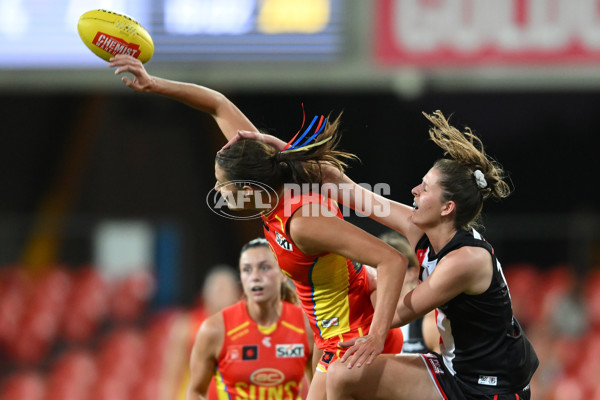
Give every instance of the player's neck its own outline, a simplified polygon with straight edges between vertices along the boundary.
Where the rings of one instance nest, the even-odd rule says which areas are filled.
[[[275,300],[258,303],[252,302],[247,302],[247,307],[250,317],[259,325],[266,327],[270,326],[278,321],[282,311],[282,305],[280,299],[273,299]]]
[[[443,224],[436,227],[436,228],[429,231],[425,231],[426,234],[436,254],[440,252],[443,248],[443,247],[447,245],[457,232],[456,228],[450,224]]]

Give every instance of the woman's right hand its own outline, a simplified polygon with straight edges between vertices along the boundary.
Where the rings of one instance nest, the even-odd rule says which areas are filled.
[[[278,151],[280,151],[285,147],[286,143],[282,140],[271,135],[251,131],[239,130],[236,135],[223,146],[219,151],[220,152],[226,149],[236,142],[240,140],[245,139],[256,140],[262,142],[271,146]]]
[[[137,92],[151,92],[154,81],[154,77],[148,74],[143,65],[138,59],[128,55],[117,55],[109,59],[109,67],[118,67],[115,71],[115,75],[119,75],[125,72],[131,73],[135,79],[132,80],[126,76],[122,76],[121,79],[128,87]]]

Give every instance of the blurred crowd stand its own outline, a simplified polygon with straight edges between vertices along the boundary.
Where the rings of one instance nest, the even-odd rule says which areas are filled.
[[[570,265],[557,265],[545,270],[531,264],[514,264],[505,268],[505,276],[509,286],[514,312],[524,327],[526,333],[533,344],[540,360],[540,366],[531,383],[533,398],[543,400],[600,400],[600,386],[597,381],[600,376],[600,268],[593,268],[580,277]]]
[[[197,328],[204,318],[240,297],[235,272],[221,266],[208,275],[194,305],[157,308],[153,303],[156,290],[155,277],[149,272],[141,270],[119,279],[105,279],[92,264],[76,268],[58,265],[36,273],[16,265],[0,267],[0,400],[148,400],[181,399],[187,382],[189,353]],[[525,263],[505,266],[504,271],[509,287],[515,313],[535,347],[541,362],[532,382],[533,399],[541,400],[600,400],[600,268],[593,268],[582,276],[570,265],[557,265],[545,268]]]

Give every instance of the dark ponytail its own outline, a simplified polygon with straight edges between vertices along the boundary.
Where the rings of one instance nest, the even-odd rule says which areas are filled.
[[[433,125],[429,131],[430,139],[443,150],[446,157],[437,161],[434,165],[441,173],[440,185],[443,190],[444,201],[454,201],[456,205],[455,224],[457,228],[464,229],[481,226],[479,219],[483,206],[483,201],[491,197],[498,199],[507,197],[511,190],[505,179],[505,174],[501,165],[486,154],[482,141],[468,127],[462,132],[451,125],[440,111],[436,111],[431,115],[423,114]]]

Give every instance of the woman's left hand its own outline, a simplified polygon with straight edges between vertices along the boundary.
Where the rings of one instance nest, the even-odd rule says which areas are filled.
[[[348,361],[348,369],[351,369],[355,364],[359,369],[363,364],[370,365],[377,355],[378,355],[383,351],[384,345],[384,341],[372,335],[368,335],[362,337],[350,339],[350,340],[338,343],[338,346],[342,348],[347,348],[347,350],[340,360],[343,364]]]

